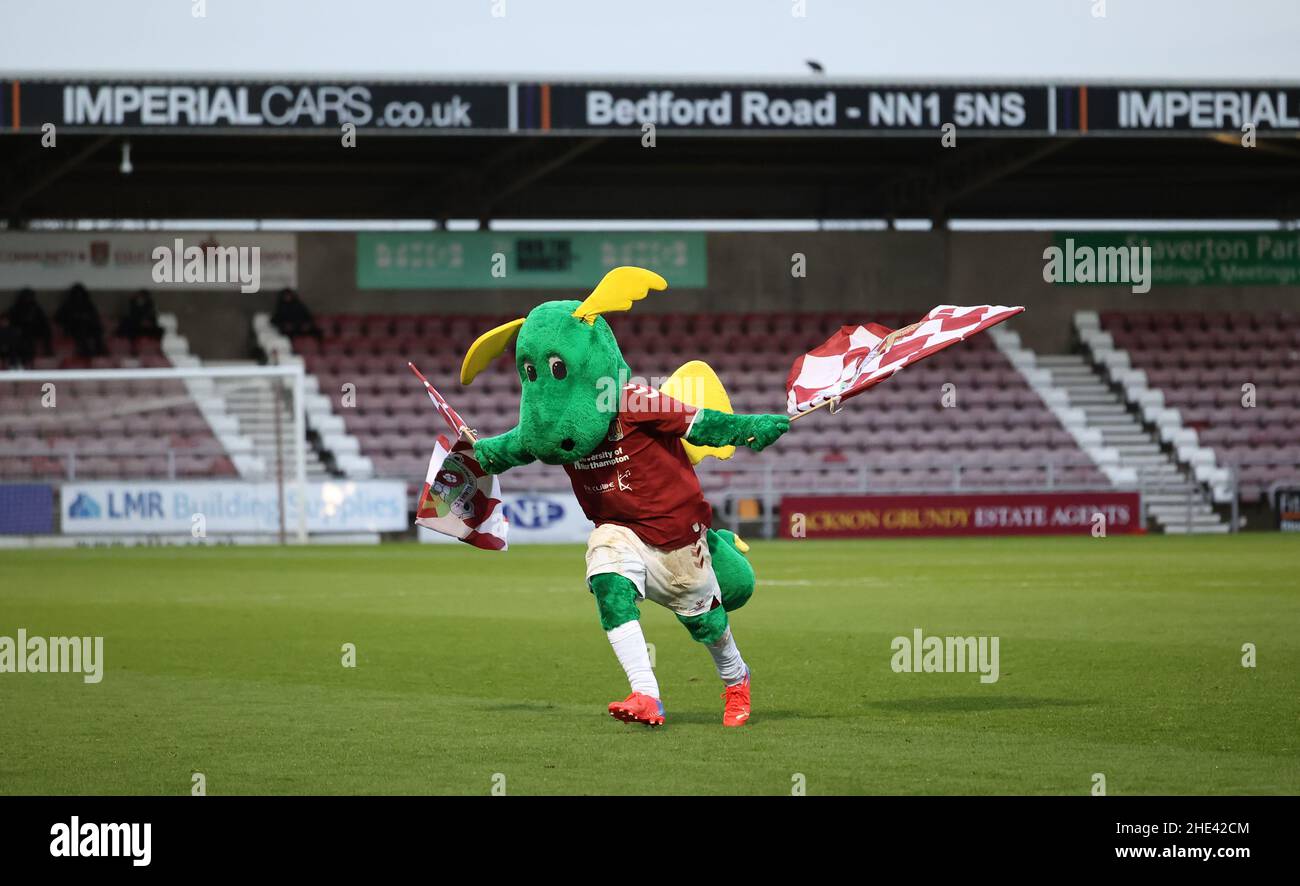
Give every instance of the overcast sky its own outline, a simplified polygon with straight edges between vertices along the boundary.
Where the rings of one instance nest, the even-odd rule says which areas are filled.
[[[261,0],[0,0],[0,75],[65,74],[243,75],[458,77],[805,77],[805,59],[816,59],[836,78],[1006,80],[1300,80],[1300,0],[815,0],[805,0],[806,15],[793,15],[800,0]],[[192,13],[201,3],[205,18]]]

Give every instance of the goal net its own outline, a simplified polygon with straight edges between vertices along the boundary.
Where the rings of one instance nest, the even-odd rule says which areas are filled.
[[[307,441],[304,375],[301,365],[247,366],[39,369],[0,372],[0,543],[196,543],[246,540],[307,542],[310,517],[330,495],[328,487],[329,473]]]

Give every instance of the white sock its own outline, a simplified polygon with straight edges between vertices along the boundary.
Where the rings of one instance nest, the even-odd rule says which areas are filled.
[[[627,676],[632,692],[639,692],[657,699],[660,698],[658,683],[651,665],[647,647],[639,621],[634,619],[607,632],[610,643]]]
[[[732,686],[742,683],[748,671],[747,666],[740,654],[732,634],[729,626],[722,639],[715,644],[705,644],[713,658],[719,675],[726,686]]]

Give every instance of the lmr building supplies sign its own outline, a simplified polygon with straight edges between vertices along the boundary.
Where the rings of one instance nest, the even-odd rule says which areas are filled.
[[[193,534],[198,525],[209,535],[275,533],[280,527],[277,484],[230,481],[154,483],[108,482],[69,483],[61,486],[61,531],[67,535],[118,534]],[[312,533],[404,531],[408,526],[405,484],[400,481],[343,481],[307,483],[307,529]],[[287,483],[284,490],[287,529],[296,529],[300,505],[297,483]]]
[[[609,270],[624,265],[655,268],[673,288],[707,286],[706,236],[698,232],[662,233],[568,233],[438,232],[434,233],[361,233],[357,235],[357,286],[361,289],[523,289],[578,288],[584,291]]]
[[[1093,534],[1099,525],[1107,534],[1137,533],[1143,529],[1137,492],[1076,492],[1072,493],[1046,493],[903,496],[784,497],[781,503],[782,536],[786,538],[843,538],[929,536]]]
[[[297,240],[295,234],[249,234],[189,232],[87,232],[0,232],[0,289],[31,287],[35,289],[61,289],[80,282],[92,290],[185,290],[239,290],[246,287],[250,274],[238,272],[254,270],[261,291],[297,287]],[[216,257],[230,256],[238,259],[219,268],[224,274],[186,274],[187,250],[200,249],[204,258],[201,266],[206,270],[208,253]],[[247,267],[255,260],[256,269]]]

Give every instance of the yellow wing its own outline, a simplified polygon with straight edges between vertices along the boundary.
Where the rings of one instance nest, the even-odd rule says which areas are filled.
[[[725,389],[717,375],[708,364],[698,360],[688,362],[675,371],[660,388],[661,392],[682,402],[697,408],[706,408],[730,414],[734,412]],[[692,464],[697,464],[709,455],[722,460],[730,459],[735,451],[735,446],[716,447],[694,445],[683,439],[682,443]]]
[[[596,317],[604,313],[630,310],[633,302],[645,298],[650,290],[665,290],[668,283],[658,274],[643,268],[628,266],[620,266],[609,271],[593,291],[572,315],[590,324],[594,323]]]
[[[520,326],[526,321],[523,317],[497,327],[483,334],[471,345],[464,358],[460,378],[462,384],[467,385],[496,358],[502,354],[517,334]]]

